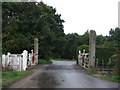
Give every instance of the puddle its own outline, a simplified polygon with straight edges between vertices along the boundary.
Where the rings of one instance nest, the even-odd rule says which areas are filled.
[[[60,84],[55,80],[54,74],[53,76],[51,73],[47,73],[43,72],[45,73],[41,73],[31,79],[32,80],[36,81],[37,83],[37,87],[40,88],[54,88],[58,85]]]

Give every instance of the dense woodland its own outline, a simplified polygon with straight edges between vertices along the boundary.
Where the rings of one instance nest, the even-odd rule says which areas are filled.
[[[2,41],[3,47],[2,52],[6,54],[7,52],[14,53],[22,53],[23,50],[28,50],[30,53],[34,46],[34,38],[38,38],[39,40],[39,58],[47,60],[49,60],[49,58],[56,58],[73,59],[77,59],[77,50],[80,49],[84,49],[85,47],[90,48],[87,46],[89,43],[89,31],[85,30],[85,33],[82,35],[80,35],[76,33],[65,34],[64,32],[64,28],[63,23],[66,21],[61,19],[61,14],[59,14],[55,11],[57,10],[51,6],[49,6],[45,4],[42,2],[37,3],[33,2],[29,3],[25,2],[5,2],[3,3],[2,4],[2,33],[3,31],[2,37]],[[107,59],[108,61],[108,58],[111,58],[116,55],[117,57],[118,49],[118,43],[120,40],[120,29],[116,27],[117,28],[112,28],[111,26],[111,29],[109,31],[109,36],[105,36],[99,35],[96,36],[96,44],[97,48],[101,48],[104,50],[102,51],[98,51],[98,57],[105,57],[104,55],[106,51],[106,53],[108,57]],[[88,49],[86,49],[86,52],[88,52]],[[112,52],[111,50],[112,48]]]

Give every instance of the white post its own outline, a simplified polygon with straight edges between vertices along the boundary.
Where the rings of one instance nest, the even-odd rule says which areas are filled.
[[[23,54],[23,62],[22,66],[23,64],[22,68],[23,66],[23,71],[26,71],[27,65],[27,55],[28,53],[25,49],[22,54]]]
[[[29,52],[29,56],[30,66],[33,65],[32,60],[32,55],[34,54],[30,53]]]
[[[85,53],[84,60],[84,66],[86,69],[86,65],[87,59],[86,54]]]
[[[31,67],[31,61],[30,52],[29,54],[29,59],[30,65]]]
[[[10,53],[9,51],[7,54],[6,66],[7,68],[8,66],[10,61],[9,57]]]
[[[78,61],[81,66],[81,51],[79,49]]]
[[[20,58],[19,65],[19,70],[21,73],[21,63],[22,57],[20,56],[19,60]]]
[[[2,67],[5,68],[5,61],[6,63],[5,58],[5,54],[3,54],[2,57]]]

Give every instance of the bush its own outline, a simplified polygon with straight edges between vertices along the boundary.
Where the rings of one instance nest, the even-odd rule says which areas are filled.
[[[114,48],[104,47],[97,46],[96,49],[96,57],[99,61],[98,60],[99,65],[102,65],[102,59],[105,67],[106,67],[110,57],[116,53],[116,50]]]
[[[81,50],[82,53],[85,48],[85,52],[88,53],[89,51],[89,46],[87,45],[82,45],[78,47],[77,50],[77,51]]]
[[[53,62],[49,60],[39,59],[38,62],[40,64],[51,64]]]
[[[114,54],[116,55],[112,55],[110,59],[111,61],[111,68],[115,69],[114,70],[114,74],[120,76],[120,69],[119,71],[120,65],[120,61],[118,55],[119,54]]]

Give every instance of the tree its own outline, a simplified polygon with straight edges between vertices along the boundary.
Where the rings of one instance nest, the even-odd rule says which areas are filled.
[[[97,35],[96,38],[96,43],[97,45],[101,45],[105,43],[106,39],[105,37],[101,35]]]
[[[26,3],[28,2],[3,2],[2,7],[3,7],[2,11],[3,15],[2,17],[3,19],[2,24],[3,28],[3,38],[2,36],[3,42],[3,53],[7,53],[8,51],[12,53],[20,53],[25,49],[29,50],[27,51],[31,51],[32,48],[33,50],[33,42],[34,38],[38,38],[40,41],[39,46],[39,50],[41,58],[48,59],[49,59],[50,54],[52,53],[51,51],[55,46],[53,43],[53,41],[59,42],[61,38],[61,36],[64,36],[64,32],[62,23],[65,21],[60,18],[61,16],[61,15],[56,13],[56,9],[43,3],[43,2],[38,3],[32,2]],[[47,55],[49,56],[46,56]]]
[[[81,43],[82,41],[82,45],[88,45],[89,43],[89,34],[88,30],[80,37],[82,38]]]
[[[118,27],[114,29],[111,29],[109,32],[110,37],[109,41],[115,42],[119,42],[120,40],[120,30]]]
[[[71,33],[73,34],[68,34],[65,36],[66,40],[65,47],[64,45],[65,49],[65,52],[64,57],[68,58],[69,59],[75,59],[76,57],[76,50],[78,46],[79,42],[79,35],[76,33]]]

